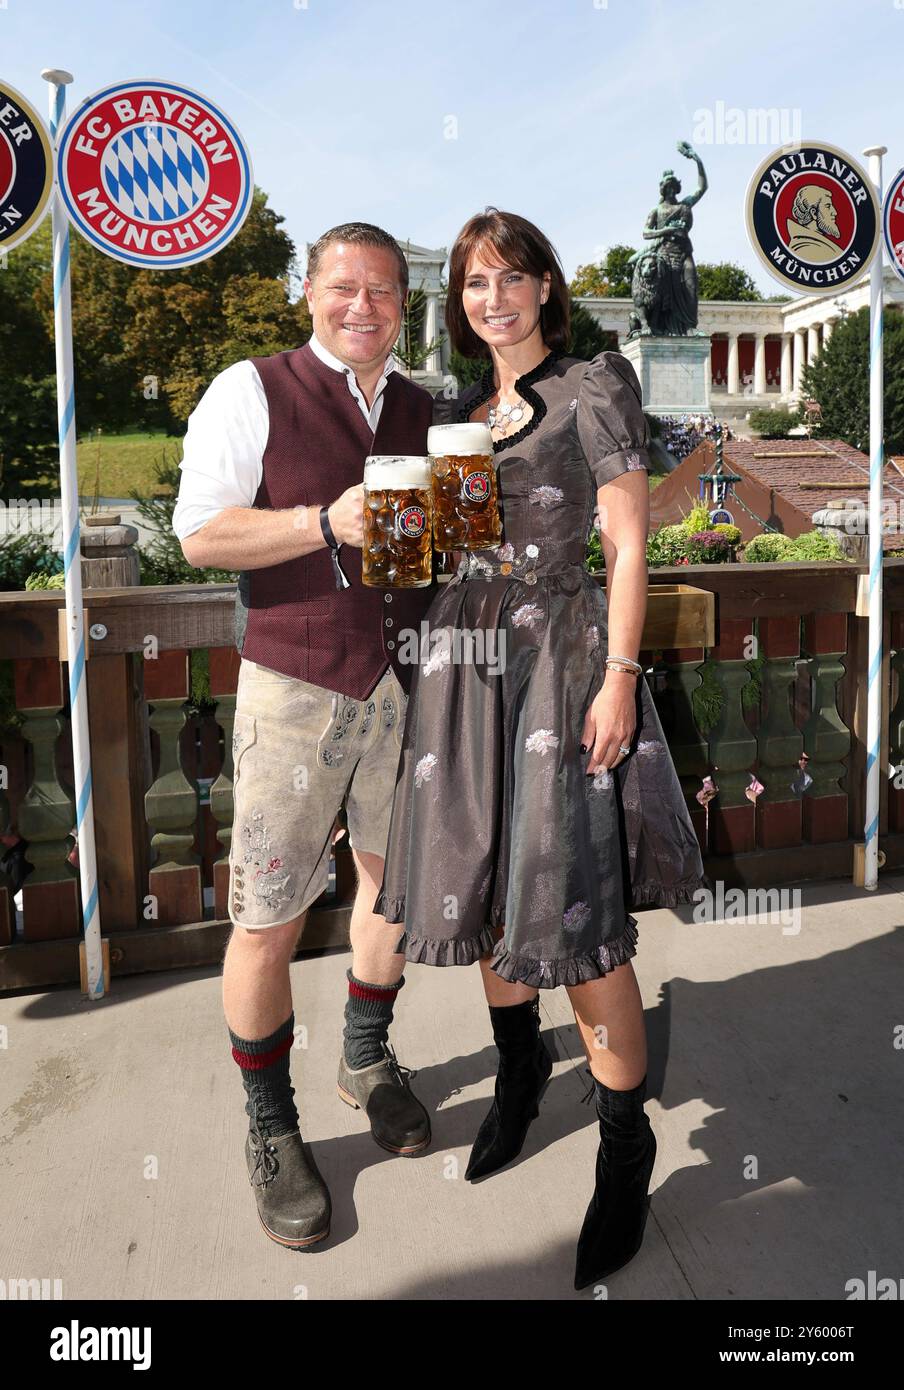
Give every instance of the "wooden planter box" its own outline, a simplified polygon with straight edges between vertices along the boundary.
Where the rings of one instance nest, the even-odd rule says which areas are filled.
[[[648,595],[648,604],[641,644],[641,650],[711,647],[715,645],[715,594],[690,585],[678,583],[674,584],[651,586]]]

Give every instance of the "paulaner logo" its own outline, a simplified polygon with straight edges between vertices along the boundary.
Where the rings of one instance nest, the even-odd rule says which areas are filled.
[[[784,285],[800,292],[834,290],[863,275],[878,249],[880,229],[879,207],[873,186],[857,162],[843,151],[822,142],[809,142],[797,149],[775,151],[757,169],[748,189],[746,203],[747,226],[751,244],[770,274]]]
[[[72,1320],[68,1327],[60,1326],[51,1329],[50,1356],[53,1361],[132,1361],[134,1370],[148,1370],[151,1363],[151,1328],[82,1327],[77,1320]]]

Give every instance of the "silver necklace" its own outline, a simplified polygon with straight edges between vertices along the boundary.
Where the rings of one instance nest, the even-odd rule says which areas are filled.
[[[500,402],[497,407],[488,404],[488,422],[490,429],[507,430],[511,425],[519,423],[524,417],[526,402],[517,394],[512,402]]]

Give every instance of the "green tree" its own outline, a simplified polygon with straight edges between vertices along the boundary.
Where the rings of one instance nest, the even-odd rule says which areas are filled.
[[[839,438],[863,452],[869,450],[869,308],[865,306],[860,310],[843,318],[812,364],[804,369],[802,394],[819,402],[822,412],[813,434],[827,438]],[[884,429],[886,451],[895,453],[904,451],[904,314],[896,306],[885,309],[883,320],[884,352]]]
[[[77,420],[80,433],[97,427],[115,431],[127,425],[178,432],[212,376],[241,356],[270,353],[299,345],[303,317],[290,298],[296,279],[294,244],[281,226],[284,219],[267,205],[267,194],[255,188],[251,210],[239,234],[212,258],[181,270],[144,270],[124,265],[103,254],[76,233],[71,236],[74,346]],[[52,276],[49,261],[35,296],[48,335],[53,331]]]
[[[36,300],[38,290],[51,261],[49,222],[45,222],[28,241],[8,254],[6,266],[0,272],[0,490],[7,496],[14,495],[22,470],[21,461],[29,457],[33,442],[49,443],[56,435],[55,371],[53,346]]]
[[[603,260],[599,263],[579,266],[570,286],[571,294],[578,297],[588,296],[603,297],[631,297],[632,267],[627,263],[635,250],[630,246],[618,244],[608,249]]]
[[[758,302],[762,301],[762,296],[748,272],[741,267],[729,262],[701,263],[697,265],[699,292],[699,298],[703,300],[722,300],[729,301]]]
[[[617,342],[612,342],[613,335],[600,327],[595,317],[586,309],[572,300],[571,305],[571,328],[567,350],[570,355],[589,361],[602,351],[617,347]]]

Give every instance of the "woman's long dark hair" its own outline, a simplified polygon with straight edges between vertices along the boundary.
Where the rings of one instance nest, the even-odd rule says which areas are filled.
[[[463,356],[470,358],[490,358],[489,346],[471,328],[463,307],[462,297],[467,268],[473,252],[493,250],[503,266],[522,271],[540,279],[548,271],[551,277],[548,299],[540,308],[540,329],[545,343],[552,349],[565,350],[570,336],[570,295],[558,255],[551,243],[534,224],[515,214],[488,207],[484,212],[471,218],[458,234],[449,258],[449,281],[445,310],[445,320],[452,347]]]

